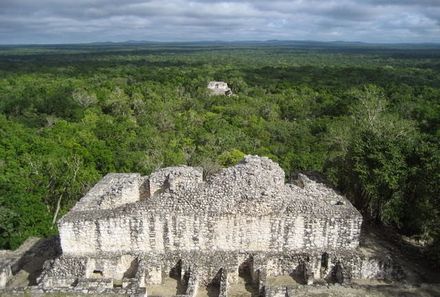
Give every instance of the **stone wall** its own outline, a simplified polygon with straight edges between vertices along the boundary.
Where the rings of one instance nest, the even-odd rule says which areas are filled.
[[[61,256],[55,260],[48,261],[39,281],[39,286],[17,289],[0,290],[0,294],[5,293],[10,295],[23,294],[26,290],[33,296],[42,296],[47,293],[89,294],[108,296],[147,296],[149,291],[144,288],[152,284],[161,284],[165,278],[172,276],[179,278],[181,283],[185,288],[179,297],[191,297],[196,296],[199,289],[204,286],[214,285],[218,287],[221,297],[231,296],[227,294],[230,285],[238,280],[240,267],[244,264],[248,265],[253,280],[260,289],[261,296],[295,296],[293,287],[285,286],[272,286],[267,283],[268,277],[287,276],[294,278],[298,283],[311,284],[318,280],[324,280],[330,283],[337,282],[346,283],[352,279],[362,279],[366,278],[395,280],[401,277],[401,270],[392,258],[386,255],[373,257],[366,256],[356,251],[336,249],[328,252],[320,253],[316,251],[311,251],[300,253],[242,253],[220,252],[205,253],[191,252],[187,253],[171,252],[158,256],[154,254],[145,254],[141,256],[125,255],[118,257],[114,255],[102,255],[98,258]]]
[[[399,280],[405,277],[404,271],[390,255],[370,256],[366,256],[359,251],[341,250],[336,249],[325,252],[310,251],[299,253],[288,253],[283,255],[277,254],[270,255],[264,254],[257,254],[253,256],[253,277],[255,282],[262,282],[262,286],[268,276],[274,277],[288,275],[294,277],[297,282],[304,284],[311,284],[315,280],[324,280],[328,282],[348,283],[353,279],[368,279]]]
[[[91,282],[89,287],[84,287],[80,286],[67,288],[45,288],[39,287],[17,288],[5,290],[2,292],[0,292],[1,297],[3,293],[7,296],[33,296],[44,297],[49,295],[58,296],[87,296],[87,294],[98,295],[102,296],[129,297],[147,297],[146,289],[137,287],[125,288],[107,288],[105,282]]]
[[[343,197],[323,184],[300,174],[296,184],[285,184],[285,174],[279,165],[264,157],[248,156],[236,166],[227,168],[205,180],[201,169],[186,166],[163,168],[144,178],[138,174],[109,174],[100,182],[67,214],[59,221],[59,228],[63,255],[55,260],[48,262],[39,280],[42,287],[76,287],[99,286],[108,289],[113,286],[132,287],[150,287],[153,292],[164,282],[179,280],[179,286],[185,286],[185,290],[177,290],[186,297],[195,296],[198,287],[215,286],[222,296],[226,296],[230,284],[238,280],[241,267],[250,267],[249,277],[257,284],[262,293],[267,286],[267,277],[292,276],[310,285],[316,279],[346,281],[351,278],[386,277],[395,269],[383,260],[378,261],[363,257],[356,250],[359,244],[362,220],[360,213]]]
[[[112,173],[107,175],[99,182],[79,201],[71,211],[74,212],[96,210],[102,210],[116,208],[122,205],[136,202],[140,200],[141,195],[140,191],[142,184],[141,184],[144,180],[138,173],[130,174],[122,174]]]
[[[69,257],[63,256],[50,263],[41,276],[40,283],[43,287],[66,287],[79,286],[79,282],[109,279],[109,288],[116,284],[134,284],[140,287],[151,285],[161,284],[163,280],[171,276],[176,277],[188,288],[192,283],[192,290],[186,290],[190,296],[200,286],[218,285],[222,292],[227,292],[229,284],[236,282],[239,277],[240,266],[246,265],[250,268],[249,275],[262,293],[267,287],[267,278],[272,277],[287,276],[291,277],[297,282],[303,284],[312,284],[317,280],[333,283],[348,283],[353,279],[386,279],[391,280],[400,279],[405,275],[393,259],[387,256],[368,257],[358,252],[337,249],[327,252],[312,251],[299,253],[255,253],[211,252],[202,253],[193,251],[188,253],[178,252],[171,252],[161,255],[151,254],[145,254],[141,256],[125,255],[118,257],[111,255],[103,255],[99,258],[83,257]]]
[[[153,173],[146,179],[146,183],[148,183],[148,196],[150,197],[156,194],[159,194],[165,190],[169,190],[173,192],[181,191],[181,187],[187,190],[192,189],[196,187],[203,182],[203,172],[202,168],[183,166],[178,167],[170,167],[161,169]]]
[[[297,184],[284,184],[284,171],[278,165],[267,158],[247,156],[240,164],[223,170],[208,180],[203,180],[202,169],[185,166],[161,169],[144,178],[138,174],[109,174],[81,199],[73,209],[59,221],[61,244],[64,254],[81,256],[103,253],[135,253],[201,250],[236,251],[240,250],[277,252],[307,249],[354,248],[358,246],[362,217],[346,199],[324,185],[301,175]]]
[[[295,216],[252,216],[196,214],[189,215],[179,214],[174,215],[151,212],[135,216],[129,216],[103,219],[92,221],[86,221],[66,222],[60,226],[61,243],[64,254],[71,255],[89,255],[97,253],[141,253],[154,251],[158,253],[164,253],[169,251],[212,250],[232,251],[237,250],[279,252],[285,250],[346,248],[355,248],[359,242],[360,228],[362,223],[360,218],[310,218],[299,215]]]

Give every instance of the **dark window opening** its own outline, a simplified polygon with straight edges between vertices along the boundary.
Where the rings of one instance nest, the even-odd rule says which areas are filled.
[[[220,290],[221,276],[223,272],[223,271],[221,268],[216,275],[207,286],[208,297],[218,297],[220,294]]]
[[[96,276],[102,277],[103,275],[103,271],[99,270],[93,270],[93,275]]]
[[[252,275],[253,263],[253,259],[254,258],[250,257],[244,261],[239,267],[239,276],[242,280],[242,283],[244,283],[244,289],[248,292],[249,292],[251,296],[258,296],[258,288],[257,283],[253,281]]]
[[[176,280],[177,282],[176,295],[184,295],[188,287],[189,272],[182,272],[182,260],[179,260],[174,267],[170,270],[169,275],[169,277]]]
[[[328,253],[323,253],[321,257],[321,267],[324,269],[328,269],[329,256]]]

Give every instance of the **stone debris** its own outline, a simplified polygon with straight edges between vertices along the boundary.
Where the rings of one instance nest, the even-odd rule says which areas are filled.
[[[240,163],[204,180],[202,169],[185,166],[160,169],[147,177],[136,174],[108,174],[81,199],[58,223],[62,255],[45,263],[43,271],[38,279],[38,287],[42,290],[81,290],[93,293],[107,294],[112,290],[127,290],[126,294],[137,296],[147,296],[149,287],[161,285],[169,277],[176,279],[178,284],[177,296],[195,296],[199,289],[217,287],[218,296],[227,296],[229,285],[237,280],[244,267],[253,283],[262,295],[270,296],[281,291],[266,284],[267,278],[290,276],[302,283],[311,285],[314,281],[346,282],[352,279],[373,278],[389,279],[397,277],[399,269],[390,257],[376,258],[368,257],[358,251],[362,217],[347,199],[323,184],[301,174],[293,184],[286,184],[284,172],[279,165],[265,157],[247,156]]]

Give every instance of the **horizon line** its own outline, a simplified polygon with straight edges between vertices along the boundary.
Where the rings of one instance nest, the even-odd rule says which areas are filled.
[[[265,43],[276,42],[307,43],[321,43],[325,44],[340,43],[350,44],[371,45],[433,45],[440,46],[440,42],[428,42],[430,41],[422,42],[380,42],[358,41],[336,40],[327,41],[313,40],[305,40],[283,39],[268,39],[266,40],[197,40],[183,41],[175,40],[171,41],[145,40],[136,40],[114,41],[98,41],[82,42],[38,43],[0,43],[0,47],[3,46],[46,46],[69,45],[82,45],[105,44],[144,44],[148,43],[165,44],[179,44],[202,43],[222,43],[226,44],[241,43]]]

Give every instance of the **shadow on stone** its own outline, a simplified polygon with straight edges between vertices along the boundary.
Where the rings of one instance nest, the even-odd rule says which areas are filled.
[[[125,272],[123,275],[123,278],[134,278],[138,269],[138,263],[139,263],[138,259],[134,259],[131,263],[129,267]]]
[[[254,282],[252,278],[251,271],[251,267],[253,259],[249,258],[239,266],[239,277],[243,279],[246,291],[250,293],[252,297],[257,296],[258,296],[258,288],[257,286]]]
[[[16,251],[18,258],[11,268],[13,276],[10,280],[8,285],[14,287],[21,287],[37,285],[37,279],[42,272],[44,262],[48,260],[54,259],[61,254],[61,250],[59,237],[55,236],[47,239],[40,239],[35,242],[31,242],[28,246],[27,241]]]
[[[219,297],[220,293],[220,284],[223,271],[220,269],[215,276],[207,286],[207,293],[208,297]]]
[[[186,293],[188,280],[189,276],[188,274],[184,274],[182,277],[182,260],[179,260],[174,267],[170,270],[169,277],[176,280],[177,281],[176,294],[177,295],[183,295]]]

